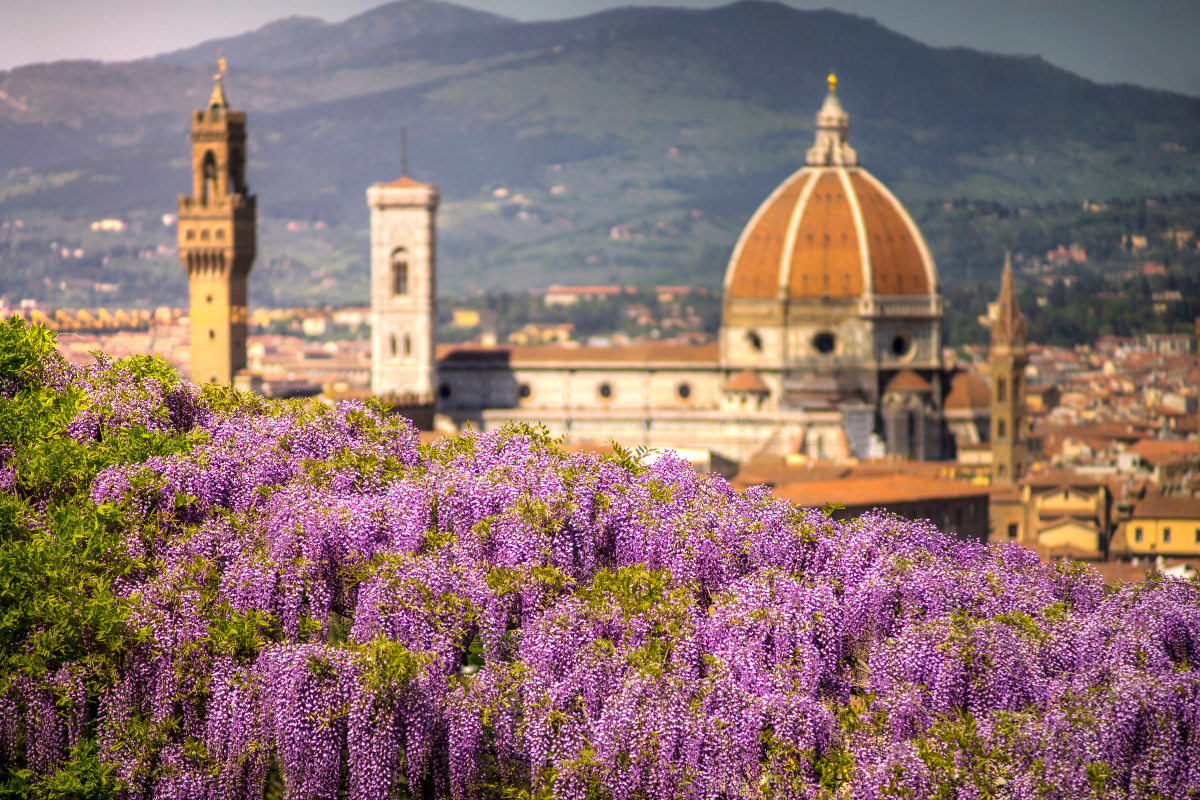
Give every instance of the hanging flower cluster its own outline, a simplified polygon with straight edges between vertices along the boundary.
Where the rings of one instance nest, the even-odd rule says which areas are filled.
[[[81,742],[94,742],[95,762],[112,771],[112,791],[127,798],[387,798],[676,798],[959,797],[964,798],[1195,797],[1200,790],[1200,586],[1158,578],[1110,591],[1084,566],[1048,566],[1018,546],[962,543],[927,525],[876,512],[846,523],[776,500],[762,487],[743,493],[671,456],[645,466],[631,453],[568,455],[543,432],[514,428],[423,443],[408,423],[356,402],[316,411],[173,382],[117,362],[63,377],[51,391],[76,398],[56,436],[95,454],[111,439],[169,437],[186,445],[156,445],[101,465],[82,478],[76,500],[111,530],[111,601],[122,610],[123,637],[104,662],[87,651],[11,663],[0,700],[0,761],[34,781],[81,762]],[[17,470],[4,492],[23,498],[21,526],[52,528],[59,505],[21,480],[18,442],[0,467]],[[4,396],[13,403],[32,384],[9,381]]]

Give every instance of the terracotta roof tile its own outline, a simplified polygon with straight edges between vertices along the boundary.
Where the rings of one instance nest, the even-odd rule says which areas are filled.
[[[740,391],[762,393],[769,393],[769,388],[762,380],[758,373],[753,370],[744,370],[736,375],[726,384],[725,389],[731,391]]]
[[[884,392],[931,392],[933,387],[915,372],[911,370],[903,370],[894,376],[887,384]]]
[[[933,268],[919,233],[905,209],[876,179],[860,168],[808,166],[786,179],[761,206],[743,232],[728,271],[728,296],[732,299],[776,299],[782,282],[790,298],[857,298],[869,289],[882,296],[935,294]],[[868,256],[873,286],[865,286]]]
[[[872,265],[874,292],[881,295],[916,295],[932,293],[923,255],[906,222],[907,212],[877,187],[865,174],[850,172],[850,180],[857,194],[866,230]]]
[[[989,386],[976,374],[972,372],[957,372],[952,376],[950,381],[951,387],[942,407],[947,410],[969,410],[989,408],[991,403],[991,395]]]
[[[852,209],[843,184],[836,172],[830,171],[820,177],[810,196],[800,222],[792,258],[789,282],[789,296],[795,298],[852,298],[860,296],[863,290],[863,269],[858,232]]]
[[[829,502],[839,502],[847,508],[880,507],[903,503],[971,497],[987,497],[989,488],[966,483],[899,474],[878,477],[847,478],[836,480],[794,482],[778,487],[773,494],[802,507],[820,507]]]
[[[402,175],[399,179],[389,182],[381,184],[380,185],[393,188],[430,188],[432,184],[428,184],[416,181],[406,175]]]
[[[774,298],[778,292],[779,274],[788,224],[795,205],[812,174],[801,171],[788,180],[773,199],[769,199],[757,214],[757,218],[743,234],[743,239],[729,287],[729,297],[734,298]]]
[[[1151,495],[1136,504],[1132,516],[1136,518],[1168,518],[1200,520],[1200,498],[1190,497]]]
[[[1182,461],[1190,458],[1195,459],[1200,449],[1195,441],[1165,441],[1142,439],[1129,448],[1131,452],[1135,453],[1145,462],[1152,465],[1161,463]]]

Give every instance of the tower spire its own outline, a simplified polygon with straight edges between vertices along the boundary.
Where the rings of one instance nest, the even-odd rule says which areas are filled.
[[[837,95],[837,76],[831,71],[827,79],[828,92],[823,105],[816,116],[816,133],[814,146],[807,153],[806,164],[810,166],[857,166],[857,153],[848,145],[849,119]]]
[[[1006,250],[1005,261],[997,304],[997,315],[992,327],[992,345],[1017,349],[1025,349],[1027,331],[1025,321],[1019,310],[1016,290],[1012,272],[1011,250]]]
[[[223,87],[223,75],[226,70],[226,60],[222,57],[218,57],[218,71],[214,78],[214,88],[209,103],[209,110],[221,109],[225,110],[229,108],[228,102]],[[218,56],[221,51],[218,49]]]
[[[989,356],[992,381],[991,423],[992,459],[992,482],[998,484],[1013,484],[1026,474],[1029,456],[1026,432],[1025,369],[1028,363],[1026,344],[1026,323],[1018,308],[1015,283],[1012,272],[1011,249],[1006,254],[995,318],[992,327],[991,347]]]

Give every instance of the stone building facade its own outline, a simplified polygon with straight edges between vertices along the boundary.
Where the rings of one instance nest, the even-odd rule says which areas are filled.
[[[191,381],[231,386],[235,373],[246,366],[247,304],[247,281],[256,253],[256,199],[249,191],[245,180],[246,132],[244,112],[230,110],[219,73],[207,108],[193,112],[191,122],[193,194],[178,197],[178,241],[181,261],[189,277],[191,336]]]
[[[849,120],[838,97],[835,77],[830,76],[828,95],[816,118],[816,139],[804,165],[773,192],[750,219],[734,249],[725,276],[722,324],[715,345],[649,345],[638,347],[442,347],[438,356],[438,408],[458,420],[491,430],[509,421],[546,424],[552,432],[584,440],[615,440],[661,448],[705,448],[740,462],[756,455],[800,453],[817,460],[897,454],[921,460],[952,456],[955,442],[947,430],[942,405],[952,383],[941,362],[941,299],[935,265],[918,227],[889,190],[861,166],[849,141]]]
[[[431,401],[437,381],[436,346],[436,211],[440,200],[437,186],[421,183],[403,175],[399,180],[371,186],[367,192],[371,237],[372,389],[378,395],[391,396],[424,402]]]

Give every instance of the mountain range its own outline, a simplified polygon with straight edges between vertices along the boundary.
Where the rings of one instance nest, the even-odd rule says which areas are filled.
[[[178,193],[189,190],[188,111],[206,104],[218,47],[230,65],[224,83],[233,106],[247,111],[251,139],[248,175],[265,226],[260,264],[275,264],[274,278],[313,288],[315,272],[336,273],[346,300],[365,288],[366,186],[399,175],[399,130],[408,125],[412,173],[443,188],[441,279],[447,289],[522,287],[586,280],[718,282],[732,242],[759,202],[804,159],[829,70],[835,70],[861,161],[905,201],[967,197],[1018,205],[1054,200],[1152,195],[1200,189],[1200,99],[1125,85],[1097,85],[1034,57],[1002,56],[963,49],[929,47],[861,17],[749,0],[714,9],[624,8],[570,20],[522,23],[436,0],[400,0],[336,24],[293,16],[250,33],[131,63],[55,62],[0,72],[0,220],[47,213],[67,220],[169,213]],[[329,232],[289,240],[284,222]],[[942,263],[950,281],[955,265]]]

